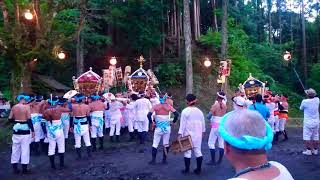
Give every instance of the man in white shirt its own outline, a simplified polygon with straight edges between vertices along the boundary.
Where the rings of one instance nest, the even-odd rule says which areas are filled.
[[[179,134],[178,138],[190,135],[192,140],[193,147],[192,151],[190,150],[185,152],[184,155],[185,169],[181,172],[185,174],[190,172],[190,168],[191,154],[193,150],[193,152],[196,157],[197,164],[197,168],[194,171],[195,174],[200,174],[201,172],[201,168],[203,157],[202,158],[201,147],[203,133],[205,132],[205,123],[204,116],[201,110],[196,107],[195,106],[195,105],[197,101],[196,96],[192,94],[188,94],[186,97],[187,102],[188,106],[183,110],[181,114],[180,125],[178,133]]]
[[[301,109],[304,113],[303,130],[303,138],[305,145],[307,149],[302,153],[305,155],[313,155],[311,154],[317,155],[318,153],[319,132],[319,98],[318,98],[315,90],[310,88],[310,89],[306,90],[305,92],[308,97],[308,99],[304,99],[301,104],[300,107],[300,111]]]
[[[149,129],[149,121],[147,117],[147,116],[150,111],[152,107],[152,106],[151,102],[147,99],[145,97],[144,92],[139,92],[139,94],[141,98],[135,101],[134,108],[135,106],[136,114],[136,119],[135,119],[137,127],[139,139],[140,139],[140,144],[144,144],[145,141],[147,136],[147,133]]]

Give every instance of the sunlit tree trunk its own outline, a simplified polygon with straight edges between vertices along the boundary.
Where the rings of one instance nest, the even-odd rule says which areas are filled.
[[[8,10],[3,0],[0,0],[0,6],[2,13],[3,18],[4,30],[7,31],[9,30],[9,15]]]
[[[282,0],[277,0],[277,11],[278,15],[279,29],[279,44],[282,45],[282,24],[281,11],[282,13],[281,9],[281,6]]]
[[[77,74],[78,76],[84,72],[84,58],[83,39],[81,35],[81,33],[83,29],[85,24],[86,8],[86,0],[82,0],[80,3],[80,15],[79,26],[78,28],[76,42],[77,42],[76,49]]]
[[[227,12],[228,6],[228,1],[225,1],[223,0],[222,5],[222,14],[221,31],[222,38],[221,47],[221,60],[226,60],[227,56],[227,51],[228,33],[227,24],[228,14],[228,10]],[[226,90],[228,85],[227,79],[226,77],[226,81],[221,88],[222,90]]]
[[[218,31],[217,14],[216,16],[216,0],[211,0],[211,4],[213,12],[212,25],[212,27],[214,31]]]
[[[184,15],[183,16],[184,33],[185,47],[186,68],[186,93],[192,93],[193,91],[193,74],[192,59],[192,55],[191,36],[191,28],[190,17],[189,0],[183,0]]]
[[[271,12],[272,4],[272,0],[269,0],[267,1],[268,5],[267,3],[268,9],[268,32],[269,30],[268,35],[268,40],[271,45],[272,43],[272,23]]]
[[[306,80],[307,76],[307,56],[306,45],[306,41],[305,24],[305,18],[304,14],[305,16],[304,2],[305,1],[301,0],[301,16],[302,32],[302,39],[303,53],[302,57],[303,61],[303,68],[304,80]]]
[[[179,6],[177,6],[176,20],[177,24],[176,22],[177,26],[176,32],[177,34],[176,33],[177,37],[176,40],[177,42],[177,54],[179,58],[181,55],[181,45],[180,38],[181,40],[180,25],[181,15]],[[179,0],[177,1],[179,4]]]
[[[223,1],[222,6],[222,10],[223,14],[222,14],[221,31],[222,36],[221,49],[221,60],[225,60],[227,55],[227,47],[228,37],[227,22],[228,14],[227,10],[228,6],[228,1]]]

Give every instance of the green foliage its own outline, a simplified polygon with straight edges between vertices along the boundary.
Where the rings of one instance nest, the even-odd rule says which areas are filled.
[[[213,47],[213,49],[218,48],[222,47],[221,46],[221,33],[219,32],[214,31],[210,30],[205,34],[206,35],[201,36],[199,40],[201,44],[208,45]]]
[[[313,65],[311,70],[309,79],[308,80],[308,86],[314,89],[319,93],[320,93],[320,63],[316,63],[318,64]]]
[[[163,87],[168,88],[166,87],[171,87],[179,85],[181,85],[183,81],[184,72],[180,64],[174,63],[163,63],[165,64],[161,64],[156,67],[155,73],[157,77],[160,82],[160,86]]]

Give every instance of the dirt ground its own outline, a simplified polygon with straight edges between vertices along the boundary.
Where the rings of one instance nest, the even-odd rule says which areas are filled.
[[[48,157],[44,155],[38,156],[32,156],[30,167],[33,173],[30,175],[14,175],[11,173],[10,158],[10,147],[0,152],[0,179],[30,179],[34,180],[49,179],[51,180],[70,179],[80,180],[85,179],[131,180],[155,180],[159,179],[172,180],[180,180],[178,179],[190,180],[194,179],[201,180],[220,180],[229,178],[233,176],[234,170],[225,158],[220,166],[209,166],[205,164],[210,158],[207,143],[209,131],[207,132],[202,145],[203,147],[202,151],[204,155],[203,173],[199,176],[192,174],[184,175],[179,172],[184,168],[183,158],[183,154],[174,155],[169,152],[169,163],[165,165],[160,164],[162,156],[162,151],[158,150],[158,164],[153,166],[148,165],[151,158],[151,144],[152,134],[149,135],[149,140],[144,146],[133,143],[122,143],[121,147],[114,146],[103,151],[99,151],[94,153],[91,159],[86,158],[85,154],[83,149],[83,159],[78,161],[75,158],[75,154],[71,145],[73,140],[69,139],[69,145],[67,149],[65,164],[68,166],[66,169],[53,171],[50,169]],[[278,161],[287,167],[295,179],[300,180],[306,179],[311,180],[320,179],[320,160],[319,156],[312,156],[308,157],[301,154],[303,149],[302,140],[302,128],[288,128],[289,141],[279,143],[273,146],[272,150],[267,154],[270,160]],[[191,165],[193,170],[196,165],[195,159],[192,159]],[[174,132],[172,139],[176,137],[176,132]],[[128,138],[122,137],[123,141]],[[55,161],[58,162],[57,156]],[[140,151],[144,149],[144,153]]]

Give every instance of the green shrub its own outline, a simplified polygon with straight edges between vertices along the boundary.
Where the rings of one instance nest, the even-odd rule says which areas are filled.
[[[166,87],[164,88],[180,85],[183,83],[184,71],[181,65],[177,63],[165,63],[158,65],[155,69],[155,73],[160,83],[160,87]]]

